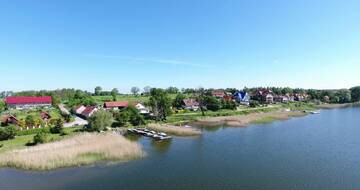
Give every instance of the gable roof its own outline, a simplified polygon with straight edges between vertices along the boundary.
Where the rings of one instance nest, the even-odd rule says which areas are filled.
[[[127,107],[129,106],[129,102],[125,101],[119,101],[115,102],[105,102],[104,105],[105,108],[109,108],[122,107]]]
[[[184,99],[183,101],[185,105],[185,106],[189,107],[194,106],[199,106],[199,103],[194,99],[190,98],[188,99]]]
[[[96,106],[89,106],[85,108],[85,110],[80,114],[87,116],[88,116],[92,113],[90,112],[94,112],[92,111],[96,109]]]
[[[51,104],[52,102],[52,97],[50,96],[32,97],[34,96],[12,96],[10,97],[6,97],[5,99],[5,103],[8,104]]]

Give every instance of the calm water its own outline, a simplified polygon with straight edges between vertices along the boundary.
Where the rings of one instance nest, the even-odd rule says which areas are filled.
[[[210,190],[214,189],[275,190],[289,189],[294,190],[319,190],[360,189],[360,108],[325,110],[319,114],[263,125],[258,125],[245,128],[232,128],[222,127],[214,128],[210,131],[205,131],[203,136],[196,138],[176,138],[170,143],[155,143],[145,138],[139,138],[148,154],[145,159],[116,165],[107,165],[70,169],[64,169],[52,172],[39,173],[18,171],[10,169],[0,169],[0,190],[15,189],[64,189],[68,190],[75,189],[102,189],[149,190],[168,189],[177,190],[183,189]]]

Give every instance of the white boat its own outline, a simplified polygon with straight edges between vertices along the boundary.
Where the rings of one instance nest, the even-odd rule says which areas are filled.
[[[159,136],[167,136],[167,134],[162,132],[157,134],[161,135]]]
[[[192,128],[192,126],[186,125],[183,127],[188,128]]]
[[[317,111],[312,111],[309,113],[314,114],[319,114],[321,112]]]

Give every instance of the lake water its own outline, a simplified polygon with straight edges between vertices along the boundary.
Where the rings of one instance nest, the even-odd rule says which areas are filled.
[[[157,143],[145,138],[138,139],[148,154],[145,159],[114,165],[104,165],[80,168],[64,169],[51,172],[24,172],[11,169],[0,169],[0,190],[12,189],[27,190],[34,189],[38,190],[47,189],[86,190],[97,189],[152,190],[166,189],[177,190],[183,189],[206,190],[232,189],[257,190],[319,190],[360,189],[360,108],[324,110],[319,114],[261,125],[255,125],[243,128],[218,127],[205,131],[201,137],[191,138],[176,138],[168,143]]]

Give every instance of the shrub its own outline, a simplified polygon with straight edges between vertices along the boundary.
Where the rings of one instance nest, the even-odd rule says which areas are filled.
[[[48,134],[46,130],[40,130],[40,132],[39,130],[35,136],[34,135],[33,142],[35,144],[40,144],[48,142]]]
[[[54,134],[58,134],[63,132],[63,123],[64,123],[62,119],[57,119],[56,122],[55,126],[50,128],[50,132]]]
[[[15,138],[16,132],[16,128],[13,126],[10,126],[6,127],[0,127],[0,140],[6,140]]]
[[[250,101],[250,102],[249,106],[253,108],[258,107],[260,105],[259,101]]]
[[[87,129],[89,131],[98,131],[98,132],[106,130],[107,127],[111,127],[114,119],[111,113],[104,110],[99,110],[89,118],[89,125]]]

